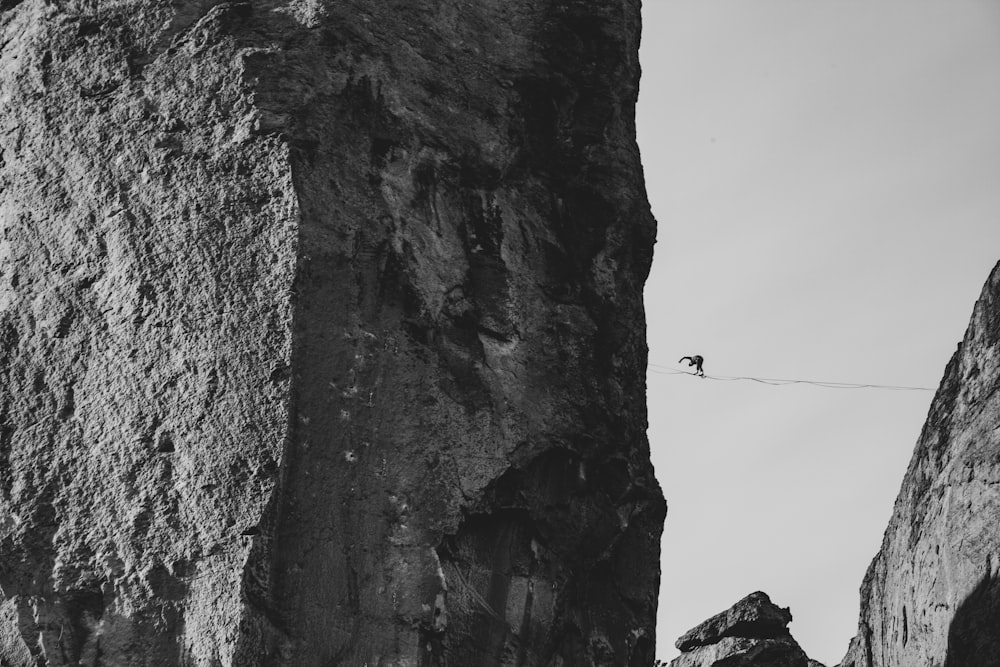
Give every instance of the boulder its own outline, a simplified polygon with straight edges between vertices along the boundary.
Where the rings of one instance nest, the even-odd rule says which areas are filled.
[[[788,631],[787,624],[793,619],[789,609],[775,606],[765,593],[758,591],[747,596],[725,611],[714,616],[682,635],[674,645],[683,652],[670,663],[670,667],[806,667],[823,666],[810,660]]]
[[[765,593],[759,591],[750,594],[738,602],[729,609],[714,616],[688,631],[675,642],[675,647],[682,651],[687,651],[693,648],[714,644],[724,637],[758,638],[784,638],[790,636],[786,626],[793,619],[788,608],[781,608],[773,604]]]
[[[724,637],[715,644],[697,647],[681,655],[670,663],[670,667],[812,667],[813,662],[809,661],[804,652],[791,637],[775,639],[752,639],[736,637]]]

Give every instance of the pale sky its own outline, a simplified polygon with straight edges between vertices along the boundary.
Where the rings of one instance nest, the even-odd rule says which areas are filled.
[[[981,0],[645,0],[638,127],[649,198],[660,227],[652,273],[646,289],[650,359],[649,386],[650,440],[655,468],[669,505],[664,533],[658,637],[658,657],[670,660],[676,637],[754,590],[763,590],[795,615],[790,630],[811,657],[835,666],[856,630],[862,577],[876,552],[933,392],[764,385],[666,374],[683,355],[702,354],[708,374],[936,387],[964,330],[981,287],[1000,255],[1000,1]]]

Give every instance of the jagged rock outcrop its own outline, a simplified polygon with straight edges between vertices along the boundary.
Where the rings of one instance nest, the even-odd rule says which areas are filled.
[[[6,0],[0,3],[0,644],[0,664],[23,665],[629,665],[652,664],[660,534],[665,506],[650,465],[645,435],[643,287],[655,235],[634,138],[639,0],[449,1],[279,0],[249,3],[190,0]]]
[[[804,667],[823,666],[810,660],[788,631],[787,624],[793,619],[789,609],[775,606],[766,594],[758,591],[747,596],[727,610],[712,617],[681,636],[674,645],[683,653],[670,663],[670,667]]]
[[[907,470],[881,548],[867,572],[861,590],[859,632],[842,662],[842,667],[910,667],[917,665],[945,667],[993,667],[1000,662],[1000,445],[1000,263],[987,280],[964,337],[948,365]]]

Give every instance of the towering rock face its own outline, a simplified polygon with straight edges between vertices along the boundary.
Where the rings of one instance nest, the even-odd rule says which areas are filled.
[[[965,337],[948,365],[905,476],[881,550],[872,562],[862,586],[859,631],[841,665],[845,667],[911,667],[915,665],[965,667],[1000,665],[1000,518],[1000,278],[1000,264],[996,265],[977,303]]]
[[[646,353],[641,295],[654,235],[634,139],[633,110],[638,84],[639,0],[368,1],[296,0],[231,3],[196,0],[2,0],[0,8],[0,662],[6,665],[651,665],[663,500],[649,464],[643,375]]]

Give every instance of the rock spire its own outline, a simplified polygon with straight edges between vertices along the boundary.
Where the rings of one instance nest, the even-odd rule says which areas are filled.
[[[640,4],[638,0],[371,1],[5,0],[0,3],[0,520],[0,663],[5,665],[254,666],[405,665],[647,665],[652,662],[660,532],[666,508],[649,460],[644,381],[646,350],[642,294],[655,234],[635,139]]]

